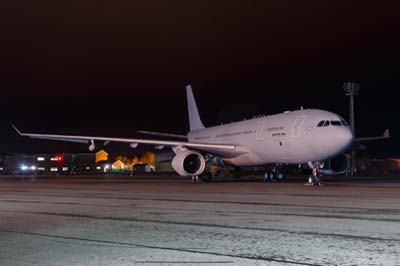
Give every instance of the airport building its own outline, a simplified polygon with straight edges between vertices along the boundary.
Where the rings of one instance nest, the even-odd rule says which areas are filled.
[[[52,174],[55,175],[94,174],[121,173],[133,173],[137,171],[142,172],[155,172],[156,169],[163,172],[168,172],[173,171],[170,165],[171,156],[162,154],[156,158],[154,153],[147,152],[141,156],[130,159],[126,156],[119,155],[112,159],[109,159],[109,154],[103,149],[96,153],[65,153],[61,154],[55,153],[25,154],[6,153],[0,154],[0,174],[11,175],[25,174],[46,175]]]
[[[93,173],[103,170],[97,166],[95,158],[97,154],[91,153],[78,153],[56,154],[51,153],[49,154],[4,154],[0,155],[0,170],[2,174],[62,174],[67,175],[79,173]]]

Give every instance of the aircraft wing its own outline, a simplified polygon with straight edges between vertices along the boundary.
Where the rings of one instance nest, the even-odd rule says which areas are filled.
[[[149,135],[163,137],[167,137],[179,139],[186,140],[188,140],[188,136],[187,135],[183,135],[167,133],[155,132],[151,131],[139,130],[138,133]]]
[[[68,142],[83,143],[88,143],[94,141],[116,142],[138,144],[143,144],[158,145],[174,147],[184,147],[198,149],[207,149],[214,150],[229,151],[233,152],[238,148],[237,145],[220,144],[195,143],[184,141],[155,140],[147,139],[123,138],[104,137],[92,136],[84,136],[62,135],[48,134],[26,133],[21,132],[13,125],[13,127],[19,135],[37,139],[52,140]]]

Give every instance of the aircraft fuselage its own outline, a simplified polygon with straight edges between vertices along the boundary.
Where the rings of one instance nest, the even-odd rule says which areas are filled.
[[[258,165],[272,163],[297,164],[306,163],[310,161],[321,161],[332,157],[344,151],[353,142],[353,135],[351,130],[343,118],[333,113],[326,111],[314,109],[307,109],[266,116],[254,119],[248,120],[192,131],[188,134],[189,142],[196,143],[208,143],[233,144],[238,146],[240,150],[226,151],[222,151],[215,149],[202,149],[205,151],[219,155],[226,161],[238,166],[251,165]],[[320,125],[324,121],[329,121],[327,126]],[[246,147],[244,151],[242,147]]]

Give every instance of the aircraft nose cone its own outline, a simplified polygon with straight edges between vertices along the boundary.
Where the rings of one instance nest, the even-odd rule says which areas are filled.
[[[341,127],[337,126],[333,127],[326,128],[329,130],[324,130],[321,135],[315,137],[315,144],[314,148],[319,157],[323,157],[326,158],[335,156],[340,153],[344,152],[352,143],[354,138],[352,130],[348,127]]]
[[[352,130],[349,128],[345,128],[342,133],[341,136],[341,143],[343,146],[343,148],[347,148],[353,142],[354,136]]]

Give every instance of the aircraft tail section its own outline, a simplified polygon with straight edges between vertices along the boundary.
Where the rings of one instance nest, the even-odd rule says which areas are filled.
[[[188,107],[189,119],[190,127],[190,131],[192,131],[205,128],[200,118],[200,117],[195,99],[193,93],[191,85],[187,85],[189,86],[186,86],[187,98]]]

